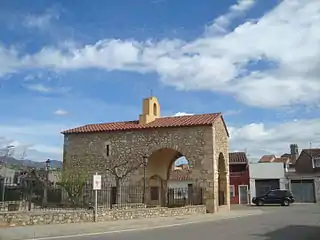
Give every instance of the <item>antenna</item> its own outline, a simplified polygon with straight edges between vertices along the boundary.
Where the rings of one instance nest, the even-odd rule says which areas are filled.
[[[309,148],[312,149],[312,142],[309,143]]]
[[[153,89],[151,87],[150,92],[150,96],[153,96]]]

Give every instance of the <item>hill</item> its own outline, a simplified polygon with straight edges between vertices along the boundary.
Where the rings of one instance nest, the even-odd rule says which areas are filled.
[[[7,165],[11,165],[12,167],[19,168],[27,167],[38,168],[44,168],[45,166],[45,162],[40,162],[24,159],[26,160],[20,160],[13,157],[0,157],[0,162],[4,163]],[[50,166],[52,167],[50,168],[61,168],[62,166],[62,162],[57,160],[51,160]]]

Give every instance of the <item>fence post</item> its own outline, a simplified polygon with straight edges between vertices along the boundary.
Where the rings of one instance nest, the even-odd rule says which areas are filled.
[[[33,189],[33,183],[32,181],[28,181],[28,184],[26,185],[29,185],[29,191],[28,196],[29,194],[28,201],[29,199],[28,204],[28,211],[31,211],[32,203]]]

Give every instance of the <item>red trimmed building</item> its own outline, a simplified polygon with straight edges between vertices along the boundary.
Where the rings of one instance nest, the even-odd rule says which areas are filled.
[[[229,175],[230,179],[230,203],[233,204],[246,204],[248,203],[249,181],[249,169],[248,160],[245,152],[231,152],[233,153],[229,153],[229,171],[230,171]]]

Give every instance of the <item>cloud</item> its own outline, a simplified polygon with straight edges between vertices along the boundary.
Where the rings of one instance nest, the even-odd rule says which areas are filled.
[[[31,83],[29,84],[23,84],[25,85],[23,86],[32,91],[38,92],[43,94],[54,93],[59,93],[61,94],[69,92],[72,89],[69,87],[62,87],[64,86],[58,87],[46,86],[45,84],[41,83]]]
[[[59,160],[62,160],[62,146],[61,141],[62,139],[61,130],[70,128],[70,126],[59,124],[50,123],[42,122],[29,122],[27,121],[22,124],[14,123],[3,125],[5,124],[0,125],[0,130],[1,134],[0,141],[0,148],[6,145],[10,144],[15,146],[14,156],[19,158],[24,150],[26,154],[25,158],[30,160],[41,161],[48,158]]]
[[[194,115],[193,113],[179,112],[176,113],[172,116],[181,116]]]
[[[52,8],[53,9],[48,9],[45,13],[41,14],[28,14],[25,18],[23,23],[26,27],[33,28],[37,28],[43,30],[50,28],[51,24],[54,20],[58,20],[60,16],[59,12]]]
[[[228,110],[224,112],[223,111],[223,115],[227,116],[231,116],[241,114],[242,111],[240,110]]]
[[[212,29],[219,25],[225,32],[217,34],[205,34],[190,42],[186,42],[180,39],[166,39],[155,41],[150,40],[142,42],[133,40],[103,39],[95,43],[82,46],[75,44],[67,45],[63,47],[45,46],[36,53],[24,55],[17,54],[16,50],[8,50],[0,47],[0,74],[4,75],[22,69],[54,69],[64,71],[91,68],[97,68],[112,71],[116,70],[140,72],[156,72],[163,83],[179,90],[206,90],[225,93],[248,105],[264,108],[273,108],[286,106],[307,105],[315,105],[320,103],[320,82],[319,78],[320,50],[320,34],[318,30],[320,26],[320,5],[317,0],[306,1],[302,0],[282,1],[274,8],[258,19],[246,21],[231,30],[227,30],[230,23],[236,18],[243,17],[246,12],[254,6],[255,1],[243,0],[230,7],[228,12],[213,21]]]
[[[54,115],[63,116],[64,116],[68,114],[68,112],[62,109],[57,109],[54,113]]]
[[[320,147],[320,121],[319,117],[314,119],[296,119],[291,121],[275,124],[253,123],[238,127],[229,127],[229,131],[231,136],[230,141],[230,148],[232,152],[238,150],[243,151],[246,149],[251,159],[258,160],[263,154],[273,154],[280,155],[287,152],[290,152],[289,146],[291,143],[295,143],[299,145],[300,149],[309,147],[311,141],[313,147]]]
[[[43,93],[47,93],[52,92],[52,88],[46,86],[43,84],[40,83],[36,84],[29,84],[25,86],[30,90]]]
[[[227,29],[233,20],[245,14],[245,12],[251,9],[255,4],[255,0],[238,0],[237,4],[235,4],[230,7],[228,12],[224,15],[222,15],[215,19],[213,23],[209,26],[207,27],[206,31],[207,34],[211,34],[226,33],[228,32],[228,29]]]

